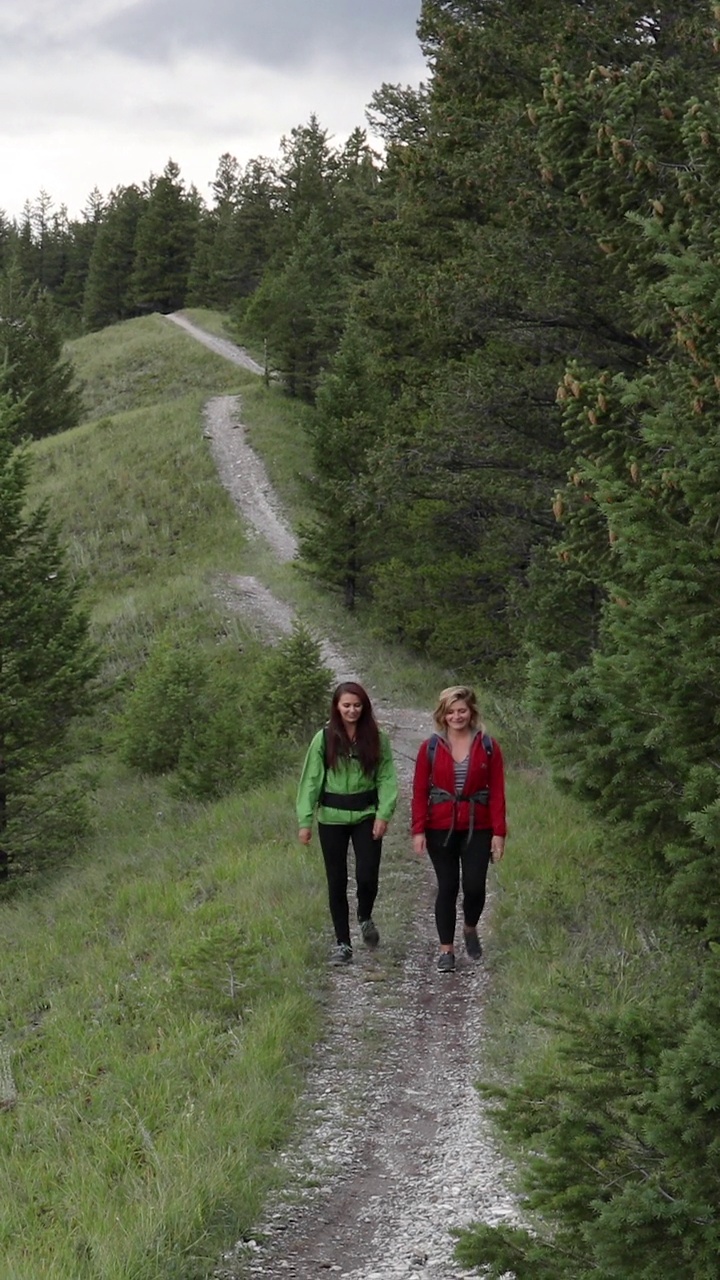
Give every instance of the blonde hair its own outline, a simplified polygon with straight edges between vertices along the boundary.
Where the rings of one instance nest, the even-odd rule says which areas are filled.
[[[471,687],[458,685],[447,688],[440,693],[433,717],[434,724],[438,732],[445,735],[447,729],[446,718],[452,703],[461,700],[466,703],[471,713],[470,726],[471,730],[484,732],[485,727],[481,720],[475,692]]]

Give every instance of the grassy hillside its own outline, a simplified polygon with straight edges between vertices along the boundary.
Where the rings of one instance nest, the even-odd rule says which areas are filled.
[[[0,1205],[1,1280],[205,1280],[222,1250],[251,1229],[271,1175],[268,1157],[286,1134],[309,1048],[321,1028],[324,939],[327,933],[324,883],[316,852],[296,845],[293,810],[297,755],[288,751],[286,775],[268,788],[202,805],[179,800],[162,780],[144,779],[118,763],[114,737],[117,711],[157,636],[180,631],[206,650],[254,645],[252,630],[220,604],[213,588],[220,573],[256,573],[307,617],[363,657],[368,674],[384,696],[430,706],[438,687],[463,673],[444,672],[381,646],[294,566],[276,566],[258,542],[249,542],[216,476],[202,433],[202,405],[210,395],[238,392],[250,433],[295,521],[304,511],[307,413],[155,315],[77,341],[71,348],[85,386],[86,420],[76,431],[35,444],[34,497],[46,497],[67,541],[71,563],[85,575],[95,631],[106,652],[104,679],[110,696],[86,738],[94,777],[95,831],[83,855],[41,885],[0,902],[0,926],[5,943],[0,1032]],[[480,692],[508,756],[511,835],[506,860],[491,877],[494,891],[489,1027],[484,1070],[507,1078],[558,1052],[545,1014],[567,990],[579,1006],[621,1008],[649,1000],[666,982],[682,983],[687,963],[653,903],[652,887],[633,876],[632,862],[575,806],[555,793],[532,751],[530,728],[516,706]],[[406,837],[398,822],[388,854],[404,850]]]
[[[106,650],[105,684],[113,696],[87,737],[95,781],[95,832],[84,855],[26,896],[18,892],[0,905],[4,949],[0,1075],[6,1110],[0,1113],[0,1247],[4,1280],[204,1276],[221,1249],[252,1223],[268,1175],[266,1154],[285,1130],[307,1051],[317,1031],[317,940],[324,918],[324,896],[317,860],[296,845],[292,801],[296,757],[288,757],[288,781],[204,807],[175,799],[163,782],[139,778],[119,764],[113,750],[114,713],[155,638],[168,629],[194,637],[201,646],[254,643],[241,618],[228,618],[212,592],[218,574],[242,570],[247,541],[215,473],[201,430],[201,407],[210,394],[245,391],[250,376],[212,355],[158,316],[81,339],[71,347],[85,388],[87,419],[76,431],[36,444],[33,497],[46,498],[67,542],[71,563],[85,575],[96,635]]]
[[[202,431],[202,406],[212,394],[240,393],[245,418],[294,519],[303,514],[306,411],[207,350],[163,318],[152,315],[73,342],[71,349],[84,389],[86,418],[75,431],[34,444],[32,499],[45,499],[61,529],[72,566],[84,577],[95,633],[105,652],[104,683],[109,696],[83,737],[93,778],[94,832],[83,853],[40,883],[0,900],[0,925],[5,943],[0,1029],[0,1240],[5,1280],[199,1280],[209,1275],[222,1251],[250,1230],[273,1174],[269,1156],[287,1132],[308,1052],[320,1031],[327,929],[324,879],[316,850],[297,845],[293,804],[299,754],[288,749],[286,775],[271,786],[203,805],[178,799],[163,779],[145,779],[120,764],[116,752],[117,714],[158,636],[180,634],[211,654],[224,646],[245,650],[258,643],[254,633],[214,593],[219,575],[257,572],[305,616],[368,655],[386,696],[417,694],[427,704],[446,675],[376,645],[293,566],[276,567],[257,542],[250,542],[216,475]]]

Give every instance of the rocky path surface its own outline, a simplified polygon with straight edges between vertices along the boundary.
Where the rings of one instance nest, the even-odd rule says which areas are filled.
[[[387,844],[375,917],[382,934],[381,947],[370,953],[356,940],[354,965],[329,975],[325,1040],[316,1046],[295,1133],[281,1157],[282,1190],[270,1198],[252,1239],[238,1242],[218,1264],[214,1280],[315,1280],[328,1275],[350,1280],[456,1280],[469,1274],[454,1261],[452,1230],[475,1221],[494,1222],[517,1217],[509,1170],[496,1150],[484,1104],[473,1084],[481,1073],[484,1008],[488,977],[484,964],[470,961],[459,946],[456,974],[437,974],[432,872],[425,860],[417,862],[402,834],[407,828],[407,801],[415,750],[432,729],[428,711],[391,706],[372,690],[378,718],[391,735],[404,798]],[[279,559],[292,560],[296,544],[260,460],[244,439],[239,397],[222,397],[206,405],[204,428],[222,480],[248,527],[265,539]],[[293,611],[254,577],[225,577],[218,591],[226,607],[279,634],[292,627]],[[362,677],[352,656],[338,650],[331,639],[320,637],[325,661],[339,678]],[[212,338],[182,316],[170,316],[190,334],[249,369],[247,354],[223,340]]]

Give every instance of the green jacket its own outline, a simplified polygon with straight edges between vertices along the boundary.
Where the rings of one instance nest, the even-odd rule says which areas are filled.
[[[314,736],[308,748],[299,784],[297,798],[297,816],[299,828],[311,828],[315,812],[320,823],[335,824],[356,823],[370,815],[388,822],[393,815],[398,797],[398,784],[389,737],[380,729],[380,758],[375,779],[364,774],[358,761],[354,759],[340,760],[334,769],[328,769],[325,781],[325,732],[322,728]],[[322,789],[348,796],[368,790],[374,786],[378,789],[378,807],[371,806],[362,810],[338,810],[318,804]]]

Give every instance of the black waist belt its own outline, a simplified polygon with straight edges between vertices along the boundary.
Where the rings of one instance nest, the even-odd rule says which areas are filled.
[[[469,817],[469,826],[467,836],[468,841],[472,838],[474,827],[475,805],[479,804],[487,807],[489,803],[489,789],[484,789],[469,795],[461,794],[454,794],[433,785],[429,792],[429,804],[435,804],[450,801],[453,805],[451,826],[446,836],[445,845],[447,845],[455,828],[455,821],[457,806],[459,802],[466,802],[470,804]]]
[[[430,790],[429,799],[431,804],[440,803],[449,801],[455,803],[465,802],[482,804],[487,806],[489,802],[489,789],[484,789],[476,792],[470,795],[460,794],[455,794],[438,787],[433,786]]]
[[[378,794],[376,789],[366,791],[353,794],[343,794],[324,791],[320,797],[320,803],[324,806],[339,810],[358,811],[378,805]]]

